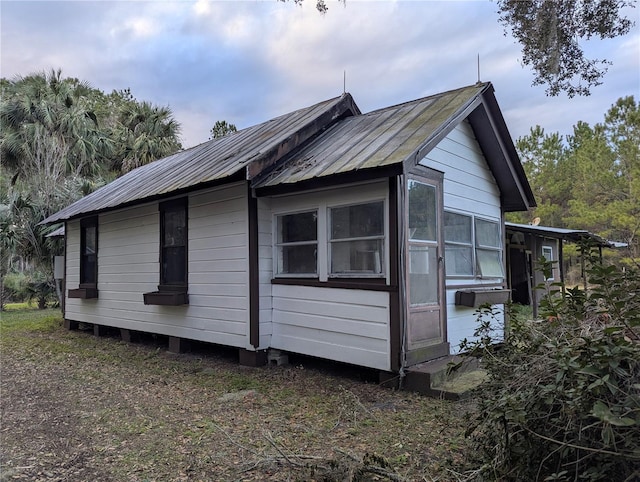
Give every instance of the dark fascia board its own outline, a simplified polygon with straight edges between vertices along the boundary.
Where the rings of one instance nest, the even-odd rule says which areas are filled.
[[[349,93],[345,93],[341,97],[338,102],[325,112],[312,120],[303,126],[277,146],[262,155],[247,166],[247,180],[251,180],[257,177],[262,178],[279,165],[279,161],[294,150],[317,136],[338,121],[347,117],[362,114],[352,97]]]
[[[99,215],[104,213],[111,212],[139,205],[155,202],[159,202],[182,196],[188,195],[189,193],[236,182],[246,181],[244,170],[240,170],[228,177],[194,185],[187,188],[161,194],[162,195],[151,196],[115,206],[89,212],[79,214],[66,219],[53,221],[52,224]],[[43,221],[38,224],[51,224]]]
[[[536,206],[534,196],[494,94],[492,83],[487,83],[485,87],[444,124],[421,146],[404,161],[404,171],[409,172],[422,159],[460,123],[468,119],[493,175],[500,189],[503,208],[505,212],[524,211]]]
[[[456,126],[466,119],[480,103],[480,98],[476,96],[473,98],[456,113],[440,126],[436,132],[423,144],[415,151],[406,158],[404,162],[404,171],[409,172],[434,148],[448,135],[454,130]]]
[[[520,232],[541,238],[554,239],[576,243],[580,242],[586,239],[590,240],[600,247],[615,247],[611,242],[598,235],[585,230],[574,230],[562,228],[556,228],[545,226],[524,225],[513,223],[505,223],[506,232]]]
[[[484,90],[482,94],[482,102],[470,114],[468,118],[480,146],[485,155],[490,169],[501,191],[501,201],[505,212],[525,211],[536,206],[535,198],[501,112],[494,95],[492,87]]]
[[[398,175],[402,173],[402,164],[396,164],[375,168],[363,169],[354,171],[315,178],[294,183],[281,184],[254,189],[254,193],[256,197],[262,197],[273,196],[296,193],[306,191],[335,187],[342,185],[388,178]]]

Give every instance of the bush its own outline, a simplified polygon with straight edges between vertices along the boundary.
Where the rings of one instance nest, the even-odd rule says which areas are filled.
[[[637,480],[640,475],[640,290],[640,272],[636,269],[621,270],[613,266],[606,267],[596,262],[588,269],[589,293],[575,289],[566,291],[547,286],[547,296],[541,307],[545,321],[533,321],[512,315],[509,333],[500,345],[493,344],[486,311],[481,319],[480,341],[468,348],[481,357],[489,374],[488,382],[480,388],[477,416],[468,433],[475,438],[483,478],[494,480],[617,480]]]
[[[29,292],[28,288],[29,280],[27,276],[23,273],[9,273],[5,275],[3,282],[5,291],[5,301],[10,302],[23,302],[28,298]]]

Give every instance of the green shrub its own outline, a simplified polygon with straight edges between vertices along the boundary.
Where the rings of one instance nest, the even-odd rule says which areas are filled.
[[[468,433],[475,438],[483,478],[491,480],[608,480],[624,481],[640,479],[640,300],[640,273],[637,268],[623,270],[594,262],[588,270],[589,291],[547,289],[547,295],[541,309],[545,321],[531,321],[512,314],[509,331],[503,343],[495,345],[489,329],[491,313],[484,311],[479,331],[480,341],[468,348],[481,357],[489,373],[488,381],[479,389],[477,418],[473,422]]]
[[[5,301],[10,302],[22,302],[26,300],[28,296],[28,290],[29,278],[23,273],[16,273],[12,272],[5,275],[3,280],[5,292]]]

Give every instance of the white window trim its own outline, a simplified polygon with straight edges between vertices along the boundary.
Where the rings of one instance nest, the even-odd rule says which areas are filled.
[[[554,261],[553,256],[553,247],[551,246],[542,246],[541,249],[541,254],[546,260],[546,261],[550,262]],[[551,269],[552,276],[548,278],[545,278],[545,281],[554,281],[554,275],[553,264],[552,266],[552,271]],[[545,256],[545,250],[549,250],[547,251],[551,253],[549,257]]]
[[[372,199],[332,205],[327,205],[325,210],[326,216],[326,242],[324,243],[327,251],[326,263],[327,277],[332,279],[351,278],[387,278],[388,236],[388,208],[386,198],[379,198],[377,199]],[[383,235],[378,235],[365,237],[343,238],[332,240],[331,235],[330,210],[352,206],[377,203],[382,201],[383,217]],[[348,273],[331,273],[331,251],[328,247],[334,243],[364,240],[379,240],[383,240],[382,253],[383,259],[381,265],[382,273],[364,273],[360,272]]]
[[[502,234],[501,223],[499,219],[492,218],[480,215],[455,210],[445,209],[445,213],[450,213],[465,216],[471,219],[471,244],[467,243],[455,242],[444,240],[445,250],[446,257],[446,246],[462,246],[467,248],[472,247],[472,265],[473,275],[446,275],[446,279],[491,280],[504,280],[506,269],[504,265],[504,242]],[[477,250],[495,251],[500,253],[500,257],[503,275],[501,276],[483,276],[479,274],[477,255]],[[476,220],[480,220],[496,224],[498,225],[500,247],[487,246],[478,244],[476,236]],[[444,224],[443,218],[443,229],[445,229]]]
[[[355,196],[348,192],[343,193],[339,190],[316,198],[304,199],[304,195],[299,196],[300,203],[296,206],[293,195],[289,203],[295,205],[295,209],[273,209],[272,214],[272,253],[273,257],[272,278],[304,278],[317,277],[319,281],[325,282],[331,279],[367,278],[384,279],[389,283],[389,227],[388,196],[381,194],[379,189],[377,193],[361,193]],[[330,239],[330,230],[329,215],[330,209],[370,203],[383,202],[383,236],[379,236],[383,241],[383,253],[382,273],[378,274],[359,273],[347,274],[331,274],[329,249]],[[278,216],[312,211],[317,209],[317,231],[318,235],[317,256],[317,275],[303,274],[277,274],[278,260]]]

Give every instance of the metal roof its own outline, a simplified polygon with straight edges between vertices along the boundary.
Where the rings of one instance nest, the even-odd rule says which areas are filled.
[[[45,219],[41,224],[48,224],[160,197],[230,177],[254,163],[258,166],[267,165],[296,147],[342,116],[360,113],[349,93],[339,97],[324,101],[307,108],[301,109],[221,138],[212,140],[137,168]]]
[[[264,193],[277,186],[290,185],[323,177],[400,164],[414,165],[420,160],[463,120],[468,119],[500,189],[502,204],[506,211],[525,210],[536,205],[534,197],[512,141],[495,99],[491,83],[487,82],[465,87],[367,113],[342,119],[313,140],[292,152],[269,171],[266,170],[252,181],[252,187]]]
[[[42,224],[53,223],[173,195],[236,179],[249,179],[255,189],[265,188],[346,173],[418,161],[464,119],[469,119],[501,192],[502,204],[506,210],[523,210],[536,205],[533,195],[494,96],[491,83],[479,83],[474,85],[363,114],[348,94],[301,109],[219,139],[213,140],[137,168],[44,220]]]
[[[568,229],[536,225],[529,225],[506,222],[505,226],[507,230],[518,231],[543,237],[555,239],[565,240],[578,243],[583,240],[588,239],[594,242],[599,246],[616,248],[617,247],[625,247],[626,243],[611,242],[598,235],[585,230]]]
[[[330,128],[317,138],[293,153],[280,163],[278,167],[266,175],[254,180],[253,187],[261,188],[284,184],[290,184],[315,178],[370,168],[386,166],[403,162],[414,155],[440,131],[446,128],[448,123],[486,88],[487,84],[479,84],[451,91],[344,119]]]

